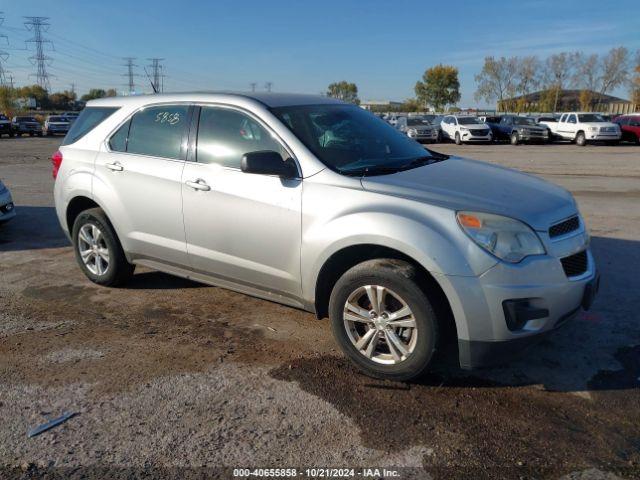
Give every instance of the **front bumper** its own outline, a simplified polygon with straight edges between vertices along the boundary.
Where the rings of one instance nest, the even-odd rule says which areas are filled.
[[[586,139],[590,141],[619,141],[621,137],[621,132],[586,132]]]
[[[0,222],[4,222],[10,220],[16,216],[15,207],[13,203],[12,198],[8,190],[7,189],[4,193],[0,193]]]
[[[538,134],[539,133],[519,133],[519,139],[524,142],[544,142],[548,141],[549,137],[547,133],[546,132]]]
[[[587,270],[576,277],[567,277],[558,256],[549,255],[531,256],[517,264],[499,263],[478,277],[470,277],[441,275],[438,279],[450,302],[457,328],[460,367],[467,369],[489,366],[503,362],[512,354],[521,352],[524,346],[534,343],[575,316],[583,308],[589,308],[599,286],[599,280],[592,254],[586,244],[579,249],[587,251]],[[511,301],[523,302],[536,314],[517,328],[508,325],[508,310],[504,306]],[[574,238],[575,243],[581,241],[579,236]]]
[[[409,137],[417,141],[437,141],[438,137],[438,130],[436,129],[426,131],[418,131],[417,133],[409,132],[407,134]]]
[[[491,142],[493,138],[491,131],[490,131],[485,135],[479,135],[471,131],[461,131],[461,137],[462,141],[467,142]]]

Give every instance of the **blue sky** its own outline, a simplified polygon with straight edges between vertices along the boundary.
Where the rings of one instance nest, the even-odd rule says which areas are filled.
[[[413,95],[413,87],[426,68],[442,62],[459,67],[462,87],[461,106],[474,106],[475,74],[480,70],[484,56],[537,55],[541,57],[563,50],[581,50],[587,53],[602,53],[621,44],[632,50],[640,49],[640,11],[636,0],[561,1],[531,0],[516,2],[486,0],[482,1],[334,0],[155,1],[32,0],[28,1],[0,0],[0,8],[5,18],[0,33],[9,36],[9,45],[0,45],[10,55],[5,66],[12,73],[17,84],[34,83],[28,75],[36,70],[30,63],[24,41],[32,35],[23,27],[23,16],[36,15],[49,16],[51,25],[46,37],[53,41],[54,50],[46,52],[51,58],[52,90],[66,89],[73,81],[81,94],[91,86],[124,90],[125,70],[120,57],[133,56],[140,66],[148,64],[147,57],[163,57],[166,70],[165,91],[215,89],[248,90],[250,82],[257,82],[260,89],[267,80],[273,82],[274,91],[321,93],[330,82],[344,79],[358,84],[361,100],[384,99],[402,100]],[[616,94],[628,98],[627,89],[619,89]],[[143,77],[138,77],[139,86],[147,88]]]

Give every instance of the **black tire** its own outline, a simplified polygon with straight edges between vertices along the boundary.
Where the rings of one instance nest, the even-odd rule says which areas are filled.
[[[38,132],[37,135],[38,137],[42,137],[43,135],[43,133],[42,132]]]
[[[439,130],[437,134],[436,143],[442,143],[443,139],[442,136],[442,132]]]
[[[88,278],[93,282],[100,285],[114,287],[122,285],[127,282],[134,272],[135,266],[128,262],[121,245],[113,228],[110,222],[104,213],[101,208],[93,208],[82,212],[78,215],[74,223],[72,231],[72,237],[76,259],[81,269]],[[101,233],[109,253],[109,263],[105,272],[100,275],[91,272],[82,259],[80,254],[79,247],[80,243],[79,236],[81,228],[87,224],[91,224],[97,226]]]
[[[640,134],[638,135],[637,135],[635,139],[635,143],[636,145],[640,145]]]
[[[456,132],[455,135],[455,144],[457,145],[461,145],[462,143],[461,138],[459,132]]]
[[[578,132],[575,138],[575,141],[576,145],[581,146],[585,146],[587,143],[585,133],[580,131],[581,132]]]
[[[329,304],[329,315],[334,335],[338,344],[351,361],[366,374],[372,377],[400,381],[405,381],[421,376],[427,369],[438,346],[439,330],[436,315],[427,295],[421,287],[417,269],[406,262],[394,259],[376,259],[363,262],[349,269],[336,283],[332,291]],[[382,286],[401,297],[412,311],[417,331],[416,342],[412,352],[403,360],[394,364],[384,364],[375,362],[359,351],[349,337],[343,316],[345,305],[350,296],[358,289],[367,285]],[[380,348],[387,348],[385,339]]]
[[[518,133],[516,132],[512,132],[510,136],[510,141],[511,145],[517,145],[519,144],[519,140]]]

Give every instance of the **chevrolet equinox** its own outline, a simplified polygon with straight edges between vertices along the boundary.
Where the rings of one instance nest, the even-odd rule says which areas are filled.
[[[569,320],[582,308],[589,308],[599,284],[586,227],[570,192],[535,177],[490,164],[443,155],[426,149],[362,108],[325,97],[283,94],[193,93],[106,98],[89,102],[52,158],[55,181],[55,206],[61,226],[71,239],[80,268],[91,281],[104,286],[124,285],[137,264],[314,312],[319,319],[329,316],[335,338],[346,355],[368,375],[404,381],[424,373],[446,336],[456,339],[459,364],[466,369],[498,362]]]

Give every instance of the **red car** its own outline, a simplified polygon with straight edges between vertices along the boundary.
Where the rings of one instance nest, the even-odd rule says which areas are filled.
[[[613,122],[618,124],[622,131],[622,141],[628,141],[633,142],[640,145],[640,114],[632,114],[630,115],[622,115],[615,118]]]

